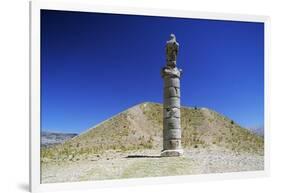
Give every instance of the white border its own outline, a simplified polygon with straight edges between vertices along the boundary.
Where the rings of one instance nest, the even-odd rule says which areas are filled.
[[[156,184],[173,183],[179,183],[196,181],[211,180],[238,179],[253,177],[269,176],[269,130],[270,126],[269,121],[269,63],[270,35],[270,18],[266,16],[231,14],[219,13],[197,12],[182,10],[174,10],[152,9],[136,7],[128,7],[101,5],[87,1],[83,1],[83,3],[79,3],[79,0],[54,1],[50,0],[39,0],[30,2],[30,191],[37,192],[59,190],[110,187]],[[214,174],[195,175],[164,177],[160,177],[133,179],[110,180],[100,181],[75,182],[67,183],[40,184],[40,9],[90,12],[113,13],[138,15],[176,17],[206,19],[225,20],[238,21],[259,22],[263,22],[265,27],[264,64],[265,69],[264,73],[265,81],[265,153],[265,166],[264,171],[242,172]]]

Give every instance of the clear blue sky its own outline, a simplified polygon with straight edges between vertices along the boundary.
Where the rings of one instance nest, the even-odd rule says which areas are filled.
[[[50,131],[73,132],[80,132],[134,105],[147,101],[162,103],[162,81],[159,70],[165,65],[165,43],[169,37],[170,33],[175,33],[180,46],[177,65],[184,70],[181,82],[182,105],[189,106],[207,107],[225,115],[241,125],[247,127],[263,127],[264,119],[264,27],[262,23],[239,22],[193,19],[119,15],[93,13],[53,11],[43,10],[41,16],[41,129]]]

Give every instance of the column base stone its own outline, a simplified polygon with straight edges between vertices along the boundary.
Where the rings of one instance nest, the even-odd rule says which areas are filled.
[[[182,150],[184,149],[176,149],[174,150],[162,150],[161,155],[161,157],[176,157],[183,156],[184,151]]]

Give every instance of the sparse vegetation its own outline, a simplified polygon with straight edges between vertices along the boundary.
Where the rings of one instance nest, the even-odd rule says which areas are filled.
[[[119,152],[123,152],[142,149],[153,149],[162,147],[162,114],[163,108],[161,104],[151,103],[145,103],[136,106],[121,113],[98,125],[84,133],[62,144],[46,148],[41,148],[41,161],[72,160],[81,157],[87,157],[96,154],[101,154],[109,150]],[[181,108],[182,143],[184,148],[197,148],[202,147],[217,146],[226,148],[236,152],[251,152],[263,155],[263,149],[264,143],[263,138],[245,129],[234,123],[234,121],[215,112],[204,108],[198,109],[196,105],[194,108]]]
[[[145,158],[125,158],[129,155],[159,155],[162,148],[163,129],[162,126],[163,121],[162,116],[163,108],[161,104],[151,103],[144,103],[133,107],[105,121],[85,132],[61,144],[41,148],[41,155],[42,183],[57,182],[63,182],[87,180],[95,180],[138,177],[190,174],[196,174],[220,172],[248,171],[259,170],[263,170],[263,150],[264,142],[263,138],[241,127],[226,117],[221,115],[214,111],[204,108],[181,108],[182,144],[187,156],[174,158],[153,158],[148,156]]]

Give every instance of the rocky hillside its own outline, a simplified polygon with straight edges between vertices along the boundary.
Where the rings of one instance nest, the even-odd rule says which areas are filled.
[[[62,144],[47,148],[42,148],[42,158],[62,159],[80,155],[87,155],[109,151],[123,152],[128,150],[141,149],[162,149],[162,105],[154,103],[146,102],[132,107],[101,123],[81,134],[67,141]],[[228,149],[238,153],[243,152],[255,153],[263,155],[263,149],[264,143],[263,138],[238,125],[234,122],[226,117],[206,108],[191,108],[181,107],[182,142],[183,148],[200,148],[216,146]]]

